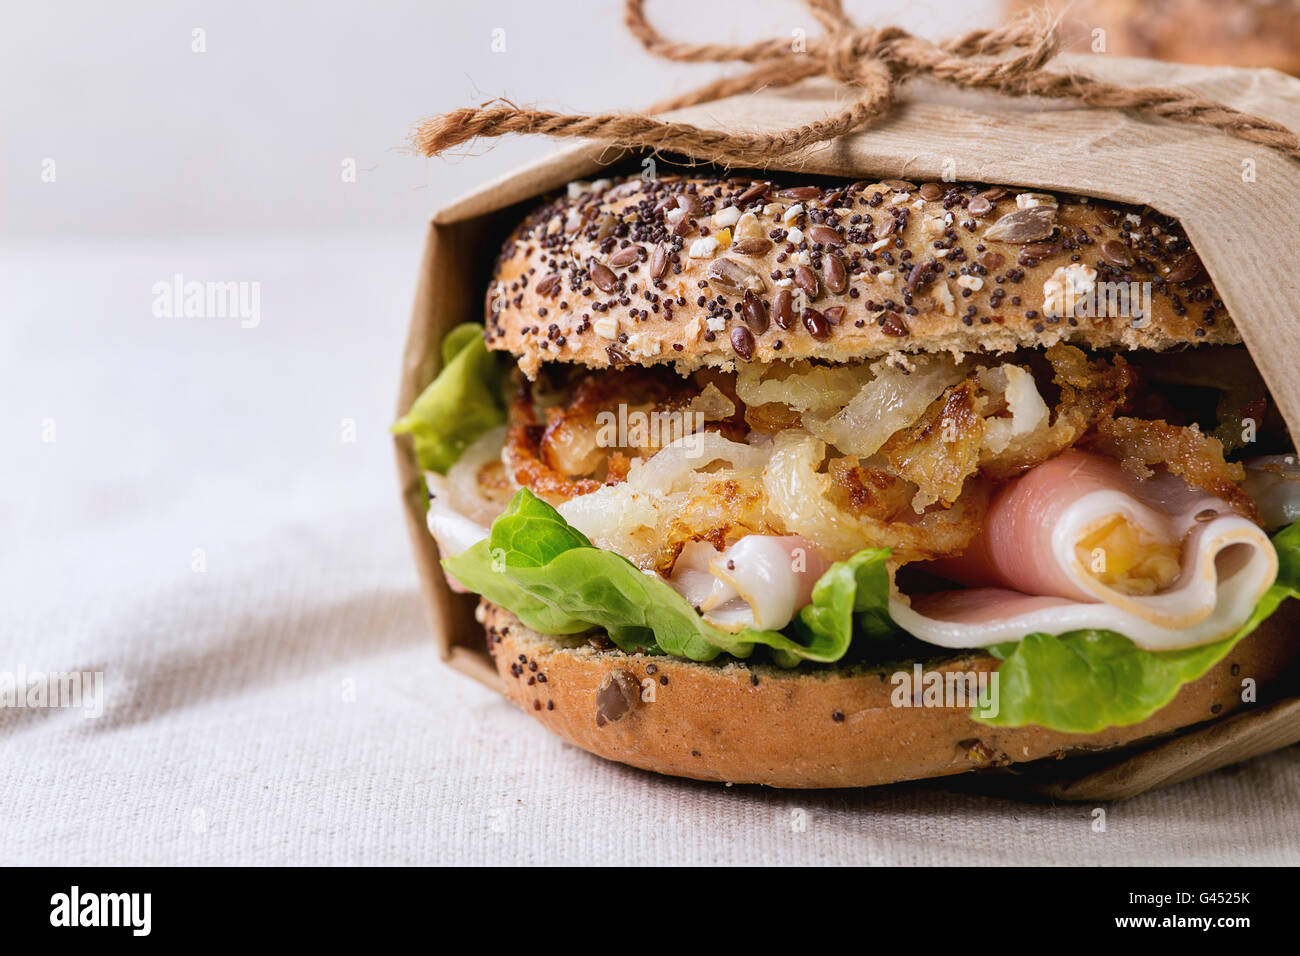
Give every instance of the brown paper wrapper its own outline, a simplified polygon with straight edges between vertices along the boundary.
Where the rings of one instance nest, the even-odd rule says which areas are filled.
[[[797,160],[773,160],[769,170],[850,178],[944,179],[1063,191],[1154,208],[1180,220],[1238,328],[1293,435],[1300,436],[1300,324],[1293,312],[1300,301],[1300,165],[1274,151],[1197,126],[1053,101],[1011,100],[915,83],[890,119],[865,132],[842,138]],[[462,321],[480,321],[494,256],[503,238],[539,196],[579,178],[637,168],[639,156],[584,141],[483,186],[437,213],[430,224],[404,357],[397,413],[401,415],[438,372],[439,344],[445,331]],[[1022,773],[1007,777],[1014,792],[1075,800],[1115,800],[1300,741],[1300,699],[1240,714],[1132,755],[1057,761],[1048,774]],[[1180,87],[1300,129],[1300,81],[1271,71],[1186,66],[1115,57],[1062,56],[1054,63],[1130,86]],[[422,477],[407,439],[398,437],[398,471],[421,584],[440,654],[452,667],[499,691],[500,683],[474,615],[475,597],[451,593],[438,565],[436,547],[425,526]],[[829,82],[811,81],[796,87],[735,97],[671,114],[705,128],[770,131],[813,121],[828,113],[845,92]]]

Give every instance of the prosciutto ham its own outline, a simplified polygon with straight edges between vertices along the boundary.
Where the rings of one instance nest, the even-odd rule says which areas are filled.
[[[1201,645],[1229,635],[1241,626],[1277,575],[1277,555],[1263,531],[1220,499],[1190,487],[1178,477],[1165,475],[1143,481],[1132,476],[1111,459],[1072,450],[1059,455],[1005,486],[992,501],[983,530],[961,557],[932,563],[926,569],[966,587],[916,596],[894,595],[890,610],[895,622],[921,640],[944,647],[967,648],[1019,640],[1031,632],[1057,633],[1088,628],[1114,630],[1146,650],[1166,650]]]

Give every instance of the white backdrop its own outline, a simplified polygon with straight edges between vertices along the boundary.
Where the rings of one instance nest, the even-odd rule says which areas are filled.
[[[387,435],[424,223],[436,206],[549,145],[516,141],[449,160],[420,160],[401,152],[404,131],[421,114],[499,96],[582,109],[642,104],[700,82],[710,69],[658,65],[622,34],[617,3],[54,3],[10,5],[0,63],[0,310],[0,671],[102,671],[105,713],[92,720],[71,709],[0,709],[0,863],[785,862],[1294,862],[1300,858],[1300,752],[1295,749],[1109,809],[1105,833],[1094,830],[1092,808],[1031,806],[925,785],[855,793],[790,794],[665,780],[595,760],[551,738],[502,700],[437,664],[415,587]],[[674,36],[734,39],[815,29],[794,3],[695,4],[665,0],[649,10]],[[177,276],[258,289],[257,314],[177,318],[157,314],[154,287]],[[972,26],[993,4],[896,3],[851,5],[935,35]],[[492,53],[493,30],[504,29],[505,53]]]
[[[639,107],[693,87],[717,74],[711,66],[665,64],[652,59],[623,28],[621,0],[454,2],[450,0],[222,0],[121,0],[111,3],[54,1],[7,5],[0,42],[0,114],[5,120],[0,167],[5,227],[24,234],[136,233],[417,227],[446,200],[548,148],[544,141],[509,141],[447,160],[423,161],[402,151],[411,122],[423,115],[504,96],[518,102],[575,110]],[[714,4],[650,0],[647,12],[667,35],[689,40],[710,37],[737,41],[818,29],[798,0],[732,0]],[[846,5],[862,19],[892,22],[935,36],[972,28],[998,9],[997,0],[877,0]],[[55,160],[58,185],[41,189],[42,162]],[[356,160],[356,183],[341,183],[342,162]]]

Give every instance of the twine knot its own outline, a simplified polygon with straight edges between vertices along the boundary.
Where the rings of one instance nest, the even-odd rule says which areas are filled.
[[[832,34],[825,38],[826,50],[821,55],[825,63],[825,74],[845,85],[869,85],[880,73],[880,68],[890,60],[889,41],[906,34],[897,28],[887,27],[879,29],[864,30],[856,29],[836,35]]]
[[[416,149],[429,157],[481,137],[497,137],[513,133],[594,139],[617,147],[670,151],[725,166],[763,167],[771,162],[871,125],[892,110],[896,88],[908,79],[922,76],[963,88],[991,91],[1005,95],[1071,99],[1099,108],[1120,108],[1209,127],[1300,159],[1300,137],[1283,125],[1182,90],[1154,87],[1128,88],[1076,72],[1054,72],[1045,68],[1060,50],[1057,24],[1032,11],[998,28],[975,31],[938,43],[918,38],[897,26],[862,28],[847,18],[839,0],[804,0],[823,31],[819,36],[770,39],[742,45],[680,43],[666,39],[644,18],[644,0],[625,0],[625,24],[651,54],[677,62],[743,62],[749,69],[650,108],[649,113],[662,113],[743,93],[788,86],[816,76],[827,77],[857,92],[857,96],[837,113],[805,125],[773,133],[719,132],[643,114],[617,113],[578,115],[500,105],[460,109],[423,120],[411,136]]]

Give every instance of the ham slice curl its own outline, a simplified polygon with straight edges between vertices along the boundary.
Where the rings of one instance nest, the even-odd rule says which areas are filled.
[[[1017,640],[1032,632],[1056,634],[1079,629],[1106,629],[1122,634],[1144,649],[1157,651],[1196,646],[1217,640],[1238,630],[1277,576],[1277,555],[1264,532],[1251,521],[1231,511],[1227,503],[1168,475],[1142,481],[1128,474],[1112,459],[1072,450],[1038,466],[1004,487],[992,501],[984,529],[962,556],[931,564],[934,573],[964,585],[963,589],[908,597],[898,592],[891,598],[891,614],[898,625],[925,642],[951,648],[970,648]],[[1085,566],[1075,548],[1089,533],[1120,515],[1154,541],[1181,545],[1181,567],[1173,583],[1153,594],[1135,595],[1111,588]]]

